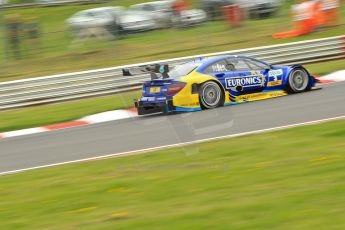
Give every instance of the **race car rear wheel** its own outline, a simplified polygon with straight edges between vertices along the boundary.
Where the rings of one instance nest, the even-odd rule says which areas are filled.
[[[208,82],[203,83],[199,89],[200,105],[201,103],[202,108],[206,109],[210,109],[218,107],[224,104],[224,94],[221,88],[217,83],[212,81],[208,81]]]
[[[288,91],[292,93],[297,93],[302,92],[307,90],[309,86],[309,82],[310,80],[309,75],[305,69],[303,68],[297,68],[293,70],[292,71],[289,76],[288,83]]]

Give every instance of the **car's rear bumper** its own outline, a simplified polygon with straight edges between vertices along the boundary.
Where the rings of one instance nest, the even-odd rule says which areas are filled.
[[[144,102],[139,100],[134,102],[136,109],[137,107],[138,115],[145,115],[159,113],[163,113],[167,114],[175,111],[175,106],[174,108],[172,100],[168,100],[165,102],[157,102],[159,103],[151,102]]]

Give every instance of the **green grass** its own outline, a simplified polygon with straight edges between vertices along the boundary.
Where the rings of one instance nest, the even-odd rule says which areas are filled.
[[[338,61],[333,61],[321,63],[317,63],[306,65],[305,65],[307,68],[312,74],[319,75],[325,75],[333,72],[339,70],[345,70],[345,64],[344,60],[336,60]]]
[[[34,9],[8,10],[6,14],[18,13],[24,18],[36,17],[41,24],[43,36],[38,46],[38,53],[32,54],[21,60],[7,59],[0,64],[0,81],[4,81],[74,71],[151,61],[168,58],[245,48],[318,38],[343,34],[345,26],[345,9],[342,10],[342,25],[334,28],[313,33],[302,37],[282,40],[272,38],[271,34],[291,29],[291,23],[289,18],[290,0],[277,16],[278,17],[262,20],[252,20],[245,22],[243,27],[232,29],[224,21],[209,22],[197,27],[179,30],[175,29],[169,29],[158,31],[154,31],[133,35],[120,40],[112,41],[90,40],[78,45],[73,45],[73,39],[66,29],[65,20],[74,13],[80,10],[107,5],[130,5],[144,0],[122,0],[104,4],[76,6],[53,7]],[[25,50],[34,48],[28,44],[24,44]],[[0,53],[4,53],[3,48]],[[192,2],[197,5],[196,1]]]
[[[0,132],[10,131],[27,128],[73,120],[81,118],[81,117],[97,113],[117,109],[133,107],[133,100],[141,95],[139,90],[135,92],[118,94],[116,95],[90,99],[86,99],[78,101],[67,102],[42,106],[38,106],[10,111],[4,111],[0,112]],[[345,69],[344,62],[343,60],[329,62],[306,65],[307,68],[314,74],[324,75],[333,71]]]
[[[345,205],[345,170],[345,120],[323,124],[290,129],[282,131],[211,142],[184,148],[177,148],[139,155],[48,168],[0,177],[0,216],[2,229],[174,229],[263,229],[295,230],[318,229],[345,229]],[[191,155],[185,153],[189,148],[200,152]]]

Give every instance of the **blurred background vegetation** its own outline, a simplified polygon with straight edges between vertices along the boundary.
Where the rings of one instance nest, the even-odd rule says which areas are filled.
[[[143,2],[146,0],[118,0],[99,4],[77,5],[38,8],[1,10],[2,21],[6,15],[17,15],[23,20],[35,20],[39,22],[40,36],[35,47],[28,43],[22,42],[23,55],[21,59],[15,59],[11,57],[6,57],[5,46],[7,45],[3,41],[0,49],[1,58],[0,67],[0,81],[4,81],[30,77],[36,77],[52,74],[83,70],[156,60],[167,58],[244,48],[310,39],[344,34],[344,22],[345,11],[342,7],[342,22],[340,26],[296,38],[280,40],[270,37],[274,33],[290,29],[292,25],[290,18],[290,12],[292,0],[286,1],[274,17],[266,19],[246,21],[242,27],[232,28],[223,20],[207,22],[196,27],[182,29],[172,28],[130,35],[118,40],[103,40],[91,39],[84,42],[75,44],[74,39],[67,29],[65,21],[72,15],[81,10],[105,6],[127,6]],[[190,0],[194,7],[199,7],[199,0]],[[0,34],[0,40],[5,41],[4,32]]]

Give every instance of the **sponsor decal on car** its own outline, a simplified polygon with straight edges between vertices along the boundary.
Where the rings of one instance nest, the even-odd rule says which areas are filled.
[[[144,101],[151,102],[155,101],[156,98],[154,97],[143,97],[139,100]]]
[[[282,79],[283,71],[282,69],[279,69],[275,70],[270,70],[268,73],[269,80],[267,84],[268,87],[272,87],[280,85],[282,85]]]
[[[270,87],[275,86],[282,85],[282,80],[278,80],[276,81],[272,81],[268,82],[267,86]]]
[[[276,91],[272,92],[263,92],[250,94],[237,96],[234,101],[239,102],[244,102],[249,101],[260,100],[277,97],[283,96],[287,95],[286,92],[282,91]]]
[[[275,78],[279,76],[283,75],[283,70],[282,69],[279,69],[275,70],[269,70],[268,75],[270,77],[275,77]]]
[[[225,79],[226,88],[229,89],[234,88],[238,86],[247,87],[260,86],[264,86],[265,81],[265,77],[261,75],[251,75],[249,76],[233,77]]]
[[[216,65],[212,65],[212,68],[213,72],[227,72],[228,71],[226,67],[224,66],[226,65],[218,64],[214,64]]]
[[[198,106],[201,104],[198,102],[194,102],[192,103],[186,104],[182,104],[179,106],[184,107],[191,107]]]

